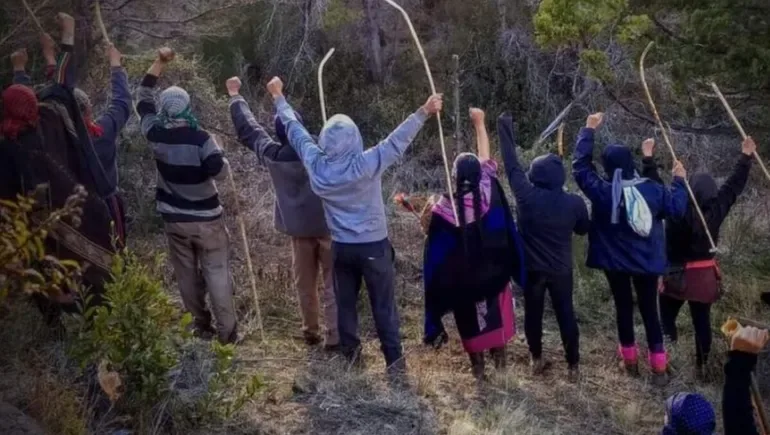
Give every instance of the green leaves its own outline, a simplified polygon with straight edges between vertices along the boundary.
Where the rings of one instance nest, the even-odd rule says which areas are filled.
[[[627,7],[627,0],[543,0],[534,18],[535,30],[537,41],[541,46],[552,48],[568,45],[587,46],[610,26],[620,21]]]

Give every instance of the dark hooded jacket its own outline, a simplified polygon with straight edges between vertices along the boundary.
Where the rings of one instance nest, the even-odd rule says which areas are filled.
[[[329,237],[329,230],[326,224],[321,199],[312,191],[307,172],[297,153],[289,144],[283,123],[276,117],[276,135],[281,143],[274,141],[256,120],[243,97],[238,96],[231,98],[230,107],[231,115],[238,137],[242,144],[255,152],[260,163],[266,166],[272,179],[275,192],[274,215],[274,226],[276,230],[293,237]],[[296,115],[301,123],[301,118]]]
[[[675,177],[670,188],[650,180],[637,180],[636,188],[646,201],[653,218],[652,230],[647,237],[639,236],[622,216],[615,225],[611,221],[613,206],[613,185],[611,179],[616,169],[621,169],[623,180],[634,180],[636,171],[631,153],[627,147],[620,145],[613,145],[606,147],[602,154],[602,162],[609,180],[599,176],[592,161],[594,144],[594,129],[584,127],[579,133],[573,161],[573,176],[578,186],[592,203],[592,218],[589,232],[588,267],[608,271],[623,272],[631,274],[662,275],[667,267],[663,218],[683,218],[687,208],[687,194],[683,178]]]
[[[572,270],[572,234],[585,235],[590,225],[586,203],[577,195],[564,192],[565,173],[562,160],[554,154],[548,154],[538,157],[531,163],[529,173],[525,174],[518,160],[512,119],[510,115],[504,113],[498,120],[498,133],[508,181],[516,199],[519,230],[524,241],[527,270],[560,274],[569,274]]]
[[[752,163],[752,157],[742,153],[731,174],[722,186],[718,187],[716,182],[711,175],[704,173],[695,174],[690,179],[690,184],[696,199],[701,209],[715,243],[718,244],[720,229],[730,210],[746,186]],[[688,262],[711,259],[715,256],[696,210],[688,199],[687,211],[683,219],[672,219],[667,222],[666,229],[667,248],[668,260],[670,264],[683,265]],[[662,182],[652,157],[644,160],[643,169],[644,176],[656,181]]]

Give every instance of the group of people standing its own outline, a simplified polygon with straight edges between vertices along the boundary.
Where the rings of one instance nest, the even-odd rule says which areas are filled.
[[[484,379],[484,352],[489,351],[496,368],[506,367],[505,345],[516,333],[513,281],[524,290],[525,332],[535,375],[544,373],[550,365],[543,356],[542,333],[545,293],[549,292],[561,334],[570,381],[579,380],[579,331],[573,305],[573,234],[588,236],[587,266],[604,272],[615,302],[619,353],[626,371],[637,376],[639,353],[634,332],[634,291],[645,329],[650,367],[656,381],[665,382],[668,363],[663,334],[677,341],[676,317],[684,302],[689,303],[695,329],[699,372],[705,365],[711,349],[710,307],[720,296],[720,273],[709,243],[709,234],[718,240],[720,226],[745,186],[756,146],[751,138],[745,139],[734,171],[720,188],[709,174],[695,174],[689,181],[708,227],[704,229],[686,189],[686,170],[676,161],[670,185],[663,182],[654,159],[654,140],[644,141],[641,175],[629,147],[609,144],[601,153],[602,176],[593,164],[594,138],[604,118],[601,113],[590,115],[578,135],[571,175],[591,206],[591,215],[582,196],[565,191],[566,172],[561,158],[551,153],[535,158],[526,172],[517,158],[513,117],[504,112],[497,122],[504,172],[516,203],[516,220],[498,178],[498,164],[492,158],[484,111],[470,109],[479,152],[459,154],[452,167],[453,193],[433,197],[423,211],[424,233],[425,343],[438,348],[448,340],[441,316],[452,311],[475,377]],[[342,353],[353,366],[362,364],[356,304],[364,282],[388,373],[399,375],[406,369],[394,291],[395,252],[389,240],[381,175],[402,157],[426,121],[442,109],[442,95],[433,95],[383,141],[367,149],[355,123],[345,115],[333,115],[315,138],[283,95],[283,84],[277,76],[266,85],[275,105],[275,141],[256,120],[240,93],[241,81],[235,76],[226,82],[232,119],[238,138],[268,170],[275,190],[274,229],[291,237],[294,282],[298,295],[305,343]],[[109,274],[109,258],[125,244],[125,210],[118,194],[117,137],[131,115],[132,99],[118,49],[108,46],[112,95],[107,111],[97,118],[86,93],[77,88],[73,61],[74,19],[59,13],[62,38],[58,55],[51,36],[42,35],[47,83],[34,90],[25,69],[26,51],[13,53],[14,84],[3,91],[0,155],[1,196],[10,200],[43,182],[50,185],[44,205],[60,207],[77,184],[90,193],[81,227],[64,223],[51,235],[50,247],[59,255],[89,263],[84,280],[98,294]],[[138,87],[136,111],[157,166],[156,208],[164,221],[170,259],[185,308],[193,314],[195,334],[229,343],[239,340],[229,267],[229,244],[216,182],[228,177],[229,164],[215,138],[202,128],[192,109],[190,94],[174,85],[155,96],[155,88],[166,66],[175,59],[173,49],[162,48]],[[55,306],[73,306],[73,295],[64,293]],[[52,319],[59,310],[40,302]],[[204,300],[210,296],[212,315]]]

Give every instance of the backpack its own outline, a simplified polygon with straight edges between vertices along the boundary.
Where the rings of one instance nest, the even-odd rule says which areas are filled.
[[[637,189],[635,184],[623,186],[622,190],[625,208],[626,221],[635,233],[642,237],[648,237],[652,229],[653,221],[652,214],[646,201],[642,195]]]

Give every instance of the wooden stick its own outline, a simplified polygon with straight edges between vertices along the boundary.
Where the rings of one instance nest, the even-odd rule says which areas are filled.
[[[723,105],[731,119],[741,135],[744,141],[748,136],[730,106],[726,99],[721,92],[716,83],[712,82],[711,85],[713,89]],[[770,173],[763,162],[759,155],[755,150],[753,154],[755,158],[759,164],[762,170],[766,177],[770,180]]]
[[[563,146],[564,132],[565,124],[562,122],[559,126],[559,127],[557,131],[557,148],[559,157],[562,158],[564,157],[564,144]]]
[[[645,78],[644,63],[647,54],[655,42],[651,41],[647,46],[640,57],[639,66],[640,77],[649,103],[656,121],[661,131],[661,133],[674,161],[674,165],[678,160],[675,151],[668,134],[661,120]],[[689,195],[695,209],[703,226],[711,246],[711,252],[717,252],[717,248],[706,221],[701,209],[697,201],[690,185],[686,178],[684,182]]]
[[[384,0],[389,4],[400,12],[405,19],[423,62],[432,94],[437,94],[436,89],[430,68],[422,46],[409,16],[405,10],[392,0]],[[438,126],[441,149],[445,168],[445,172],[447,187],[452,208],[455,219],[456,225],[459,225],[459,220],[455,203],[452,186],[451,172],[449,166],[446,150],[441,119],[441,113],[437,111],[436,116]]]
[[[326,110],[324,90],[323,83],[323,74],[324,68],[327,62],[335,52],[335,48],[331,48],[326,54],[322,60],[319,66],[318,71],[318,79],[319,95],[323,122],[325,125],[328,119]]]
[[[24,6],[30,15],[32,19],[41,32],[42,33],[44,33],[44,29],[42,25],[36,16],[35,13],[30,7],[27,1],[26,0],[22,0]]]
[[[455,155],[459,155],[463,150],[461,139],[461,125],[460,102],[460,91],[459,68],[459,56],[455,54],[452,57],[452,64],[453,76],[452,81],[453,89],[454,123],[455,121],[454,127]]]
[[[105,41],[108,45],[112,43],[111,42],[106,29],[106,28],[102,17],[99,0],[94,0],[94,6],[95,18],[100,28],[103,37]]]
[[[265,336],[259,299],[256,280],[249,248],[247,235],[244,222],[240,212],[241,210],[238,199],[238,194],[232,173],[232,169],[228,167],[228,177],[231,191],[235,201],[235,205],[237,212],[236,218],[246,259],[248,273],[255,305],[255,309],[257,316],[258,327],[260,331],[260,336],[263,343],[265,340]],[[215,136],[213,138],[215,142],[219,143]]]

